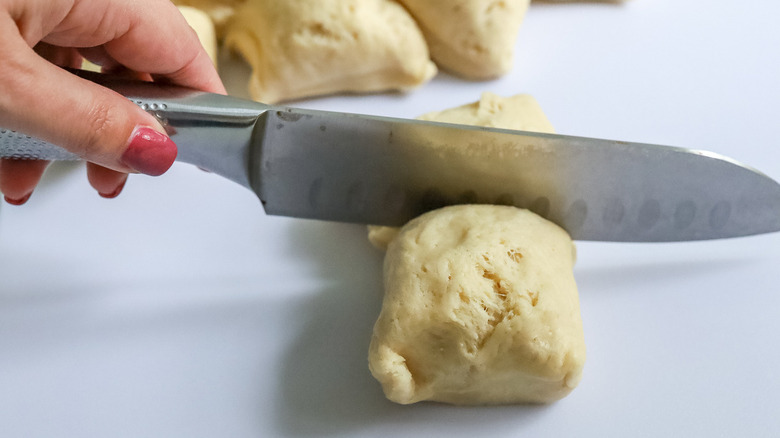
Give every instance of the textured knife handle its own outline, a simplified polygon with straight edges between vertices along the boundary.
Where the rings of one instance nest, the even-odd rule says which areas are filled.
[[[31,160],[66,161],[81,160],[81,157],[61,147],[23,133],[0,127],[0,158]],[[164,127],[169,124],[165,112],[168,107],[166,103],[159,101],[154,101],[126,96],[130,98],[140,107],[156,117]],[[134,81],[126,81],[117,79],[115,84],[122,84],[125,88],[129,87],[135,88],[138,84]]]
[[[113,89],[136,103],[139,107],[156,116],[164,127],[167,123],[167,119],[164,113],[168,105],[156,98],[155,93],[159,93],[160,97],[183,97],[187,95],[197,93],[192,90],[176,87],[155,85],[150,87],[150,84],[116,77],[78,70],[70,70],[76,75]],[[23,133],[0,127],[0,158],[19,159],[34,159],[54,161],[81,160],[79,156],[61,147]]]
[[[255,125],[260,115],[271,108],[259,103],[175,86],[132,80],[83,71],[71,71],[76,75],[111,89],[126,97],[157,118],[179,149],[177,160],[193,164],[249,187],[247,159]],[[56,160],[79,160],[78,156],[60,147],[24,134],[0,127],[0,158]]]
[[[52,144],[24,134],[9,130],[0,128],[0,158],[23,159],[35,159],[55,161],[74,160],[81,159],[78,156],[64,149]]]

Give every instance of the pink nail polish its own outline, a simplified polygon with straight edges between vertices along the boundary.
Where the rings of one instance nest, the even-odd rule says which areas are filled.
[[[32,194],[32,192],[21,198],[15,199],[7,197],[9,196],[4,196],[5,201],[9,204],[19,206],[25,204],[30,198]]]
[[[171,167],[177,155],[177,148],[174,142],[167,136],[151,128],[139,126],[133,131],[127,148],[121,158],[121,162],[126,166],[136,171],[147,175],[156,176],[163,174]]]

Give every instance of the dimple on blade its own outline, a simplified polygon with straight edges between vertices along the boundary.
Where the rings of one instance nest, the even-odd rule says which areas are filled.
[[[267,112],[257,161],[252,165],[252,185],[270,214],[382,225],[400,225],[424,212],[451,204],[485,203],[511,205],[532,210],[558,224],[579,240],[632,241],[672,241],[709,239],[778,231],[780,227],[780,185],[765,175],[725,157],[706,152],[654,145],[366,116],[292,109]]]

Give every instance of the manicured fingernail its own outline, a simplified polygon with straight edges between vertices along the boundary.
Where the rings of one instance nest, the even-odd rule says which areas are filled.
[[[127,180],[126,179],[120,183],[114,191],[107,193],[98,192],[99,195],[104,198],[108,199],[112,199],[117,197],[122,191],[125,185]]]
[[[121,157],[121,162],[126,166],[136,171],[147,175],[156,176],[163,174],[170,168],[175,160],[177,153],[177,148],[174,142],[167,136],[149,127],[136,127],[131,136],[128,147]]]
[[[32,194],[32,192],[21,198],[13,199],[15,198],[9,198],[8,196],[4,196],[5,201],[9,204],[18,206],[21,205],[25,204],[30,198]]]

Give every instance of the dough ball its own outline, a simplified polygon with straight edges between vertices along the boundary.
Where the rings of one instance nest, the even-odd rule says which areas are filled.
[[[517,95],[509,97],[502,97],[489,92],[484,92],[479,101],[442,111],[427,113],[417,118],[424,120],[508,129],[538,132],[553,133],[554,129],[536,100],[530,95]],[[379,226],[368,226],[369,230],[368,238],[370,242],[379,249],[385,250],[390,241],[396,236],[398,229],[393,227]]]
[[[399,0],[416,19],[422,30],[428,43],[432,58],[440,67],[465,78],[478,80],[494,78],[507,73],[512,67],[514,51],[519,30],[528,7],[531,0]]]
[[[226,44],[243,55],[253,69],[248,91],[255,100],[271,103],[340,92],[371,92],[412,89],[428,81],[437,71],[431,60],[422,34],[412,18],[400,4],[390,0],[255,0],[243,5],[231,21],[226,38]]]
[[[196,32],[201,43],[214,64],[216,65],[217,61],[217,43],[215,27],[209,15],[202,10],[187,6],[179,6],[178,8],[188,23]]]
[[[385,295],[381,312],[375,325],[369,352],[369,368],[390,400],[404,404],[427,400],[458,404],[543,403],[560,399],[569,393],[580,381],[585,359],[585,350],[577,291],[572,272],[576,251],[568,234],[558,226],[528,211],[512,207],[487,205],[464,205],[448,207],[424,214],[405,225],[389,246],[384,265]]]
[[[417,118],[423,120],[507,129],[537,132],[554,133],[554,128],[533,96],[525,94],[521,94],[508,97],[502,97],[493,93],[484,92],[479,101],[446,110],[423,114]]]

